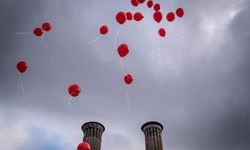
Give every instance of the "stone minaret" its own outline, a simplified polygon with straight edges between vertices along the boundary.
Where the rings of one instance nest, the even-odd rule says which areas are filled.
[[[91,148],[91,150],[101,150],[101,147],[102,135],[105,129],[105,127],[101,124],[97,122],[88,122],[82,125],[82,130],[84,134],[83,140],[84,142],[88,142],[90,144]]]
[[[153,121],[149,121],[151,122],[148,122],[143,125],[142,125],[141,129],[144,133],[145,137],[145,142],[146,150],[163,150],[163,147],[161,133],[163,129],[162,123],[161,125],[160,123]]]

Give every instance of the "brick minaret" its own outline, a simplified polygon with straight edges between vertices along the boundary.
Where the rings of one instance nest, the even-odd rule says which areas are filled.
[[[143,125],[142,125],[141,129],[144,133],[145,137],[145,142],[146,150],[163,150],[163,147],[161,133],[163,129],[162,123],[161,125],[160,123],[153,121],[149,121],[151,122],[148,122]]]
[[[88,122],[82,125],[82,130],[84,134],[83,140],[84,142],[88,142],[90,144],[91,148],[91,150],[101,150],[101,147],[102,135],[105,129],[105,127],[101,124],[97,122]]]

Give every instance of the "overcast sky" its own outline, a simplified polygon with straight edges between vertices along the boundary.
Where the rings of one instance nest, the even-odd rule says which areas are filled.
[[[144,136],[140,129],[141,125],[148,121],[154,120],[163,124],[163,144],[165,150],[250,150],[250,144],[250,54],[250,0],[153,0],[161,4],[161,10],[165,14],[162,22],[158,24],[152,19],[153,11],[144,4],[136,8],[131,6],[130,0],[0,0],[0,129],[0,149],[7,150],[75,150],[77,145],[81,142],[83,135],[81,129],[82,124],[89,121],[97,121],[107,127],[103,135],[102,150],[145,150]],[[122,27],[115,46],[114,40],[120,26],[115,20],[115,14],[119,11],[143,12],[144,18],[141,22],[126,22]],[[116,48],[121,43],[127,43],[131,52],[123,59],[124,71],[133,74],[134,80],[132,86],[126,86],[123,82],[123,75],[118,54]],[[32,34],[18,35],[17,32],[31,32],[43,23],[49,21],[52,25],[52,30],[46,33],[43,42]],[[69,97],[67,90],[68,86],[74,82],[80,85],[82,90],[79,96],[72,99],[70,107],[68,103]],[[185,9],[185,15],[181,18],[176,18],[173,23],[166,22],[165,15],[170,11],[175,11],[179,6]],[[16,69],[16,64],[20,59],[28,62],[30,68],[21,76]],[[99,36],[99,27],[104,24],[109,27],[110,32],[90,45],[90,41]],[[165,38],[160,38],[156,31],[161,27],[166,28],[167,34]],[[20,87],[23,81],[24,93]],[[126,96],[129,92],[129,104]]]

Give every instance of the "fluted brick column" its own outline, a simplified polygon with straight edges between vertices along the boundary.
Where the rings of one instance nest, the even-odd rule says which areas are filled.
[[[84,142],[88,142],[90,144],[91,148],[91,150],[101,150],[101,147],[102,135],[105,129],[105,128],[102,124],[98,122],[95,122],[91,121],[93,122],[88,122],[82,125],[82,130],[84,135],[83,140]]]
[[[148,122],[143,125],[142,125],[141,129],[144,133],[145,137],[145,144],[146,150],[163,150],[162,137],[161,135],[163,128],[162,124],[159,123],[154,121],[149,121],[151,122]]]

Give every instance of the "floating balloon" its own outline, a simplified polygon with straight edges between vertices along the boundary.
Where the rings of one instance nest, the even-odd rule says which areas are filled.
[[[119,57],[124,57],[129,53],[129,49],[127,44],[124,43],[122,44],[118,47],[118,54],[121,56]]]
[[[108,33],[108,31],[109,31],[107,26],[105,25],[104,25],[100,27],[100,34],[103,34],[104,35]]]
[[[179,17],[183,17],[184,13],[184,10],[182,8],[178,8],[176,11],[176,15]]]
[[[117,13],[116,18],[117,22],[122,25],[123,24],[126,22],[126,14],[123,12],[121,11]]]
[[[143,2],[144,4],[145,0],[137,0],[138,2],[142,4]]]
[[[128,20],[132,20],[133,18],[132,13],[131,12],[127,12],[126,15],[126,19]]]
[[[45,22],[44,24],[43,22],[42,29],[45,31],[50,31],[52,27],[50,23],[49,22]]]
[[[147,3],[148,8],[151,8],[153,5],[153,1],[151,0],[149,0]]]
[[[83,142],[79,144],[77,148],[77,150],[91,150],[89,143],[85,142]]]
[[[16,66],[17,70],[21,73],[24,73],[27,69],[28,68],[28,64],[24,61],[19,61]]]
[[[132,6],[137,7],[139,3],[138,2],[137,0],[131,0],[131,2]]]
[[[158,33],[161,37],[165,37],[166,33],[165,29],[164,28],[160,28],[158,31]]]
[[[155,11],[159,11],[160,9],[160,3],[159,5],[158,3],[154,5],[154,9]]]
[[[68,91],[71,96],[74,97],[78,96],[80,94],[81,90],[78,84],[71,84],[73,85],[69,86]]]
[[[124,82],[129,85],[130,84],[133,82],[133,78],[131,74],[128,74],[124,76]]]
[[[162,19],[162,13],[160,11],[156,11],[153,16],[154,20],[158,23],[160,23]]]
[[[35,28],[33,31],[34,35],[39,36],[40,36],[44,33],[43,32],[42,28]]]
[[[166,17],[169,22],[172,22],[175,18],[175,14],[173,12],[169,12]]]
[[[134,20],[139,21],[141,21],[144,17],[140,12],[136,12],[133,17],[134,17]]]

